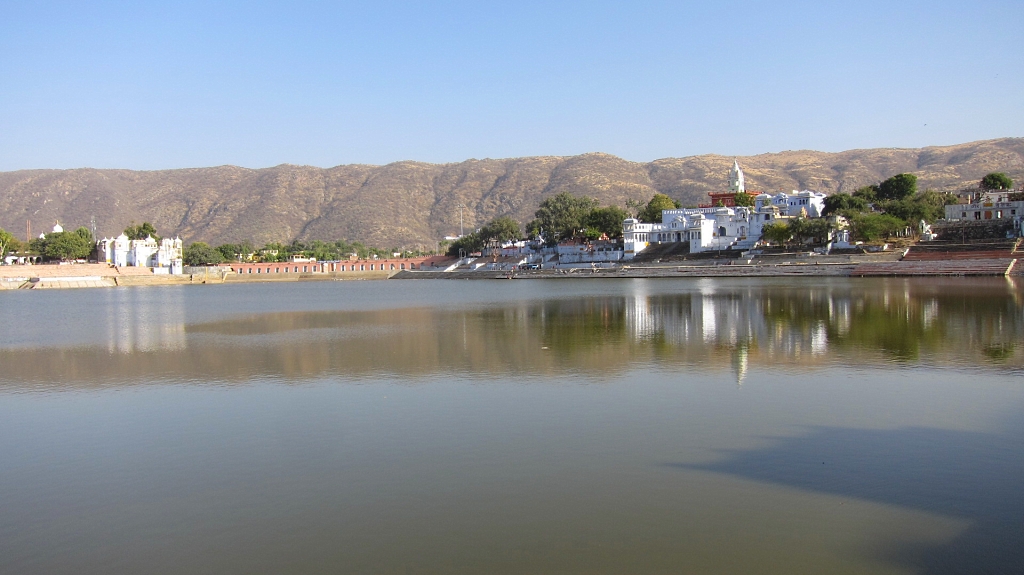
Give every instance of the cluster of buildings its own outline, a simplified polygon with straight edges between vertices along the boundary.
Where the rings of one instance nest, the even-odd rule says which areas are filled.
[[[711,194],[714,205],[662,211],[662,223],[644,223],[632,217],[623,222],[624,258],[630,260],[652,243],[677,243],[688,242],[690,254],[704,251],[753,248],[760,240],[764,226],[798,217],[817,218],[822,217],[826,194],[813,191],[795,191],[791,194],[779,193],[775,195],[757,194],[754,198],[754,206],[735,206],[736,194],[746,193],[743,172],[735,160],[729,177],[730,185],[728,193]],[[849,241],[844,236],[841,241]]]

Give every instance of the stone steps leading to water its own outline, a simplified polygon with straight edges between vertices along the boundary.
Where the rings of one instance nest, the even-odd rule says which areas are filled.
[[[860,264],[853,269],[850,275],[857,277],[890,276],[1003,276],[1010,275],[1014,268],[1017,260],[1010,258],[997,259],[993,258],[985,259],[953,259],[929,261],[872,262]]]

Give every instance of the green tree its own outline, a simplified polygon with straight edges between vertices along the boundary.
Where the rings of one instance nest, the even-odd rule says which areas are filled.
[[[96,243],[91,231],[85,227],[79,227],[73,232],[78,236],[85,242],[92,246]]]
[[[86,229],[87,236],[74,232],[60,232],[47,234],[45,239],[41,239],[38,246],[45,257],[52,260],[65,260],[84,259],[90,256],[94,248],[94,243],[90,241],[91,233]]]
[[[903,200],[912,196],[917,192],[917,177],[912,174],[901,173],[889,178],[878,185],[877,198],[883,200]]]
[[[153,225],[148,222],[145,222],[139,225],[135,225],[133,221],[124,231],[124,234],[131,240],[143,240],[151,236],[159,242],[160,238],[157,234],[156,230]]]
[[[827,242],[831,230],[833,226],[826,218],[813,218],[808,220],[804,232],[806,238],[811,239],[814,244],[823,244]]]
[[[216,249],[203,242],[194,242],[185,249],[183,255],[183,263],[187,266],[197,266],[221,264],[224,260],[222,253]]]
[[[750,207],[754,206],[755,202],[755,196],[751,194],[744,192],[737,192],[734,197],[734,202],[736,206],[743,207]]]
[[[668,210],[677,209],[682,205],[665,194],[656,193],[648,203],[646,207],[639,213],[637,217],[641,222],[652,223],[659,223],[662,219],[662,210]]]
[[[609,206],[594,209],[590,214],[586,222],[587,229],[592,229],[598,232],[598,238],[601,233],[606,234],[610,239],[622,238],[623,221],[631,216],[629,212],[616,206]]]
[[[988,174],[982,178],[980,184],[982,188],[990,190],[1008,190],[1012,189],[1013,183],[1011,179],[1004,173],[1000,172],[994,172]]]
[[[518,240],[522,234],[519,223],[506,215],[493,220],[485,225],[479,230],[478,234],[483,243],[493,240],[500,242],[505,242],[513,240]]]
[[[796,217],[785,222],[795,243],[805,243],[807,239],[811,238],[813,234],[810,223],[811,220],[805,217]]]
[[[792,229],[788,224],[780,222],[773,222],[763,226],[762,231],[762,238],[776,244],[783,245],[787,243],[793,238]]]
[[[878,199],[879,189],[879,185],[868,185],[857,189],[852,195],[853,197],[862,199],[866,202],[870,203],[875,201]]]
[[[824,203],[823,216],[828,216],[840,213],[850,213],[863,212],[868,210],[868,201],[862,197],[843,193],[836,193],[825,198]]]
[[[449,246],[447,255],[452,256],[457,256],[478,252],[483,248],[484,243],[479,234],[474,232],[463,236],[452,242]]]
[[[223,244],[215,248],[220,252],[226,261],[247,261],[254,252],[255,254],[255,249],[249,240],[238,244]],[[294,250],[294,242],[293,246],[292,254],[302,250]]]
[[[21,246],[20,242],[10,233],[0,228],[0,259],[9,252],[18,251]]]
[[[907,225],[914,226],[920,221],[933,222],[945,216],[945,205],[956,202],[955,196],[948,194],[940,194],[932,190],[927,190],[907,199],[881,202],[880,206],[886,214],[903,220]]]
[[[886,239],[897,232],[907,227],[907,222],[889,214],[861,214],[851,219],[851,226],[854,237],[866,241],[872,241],[880,239]]]
[[[598,207],[598,202],[591,197],[578,197],[568,192],[563,192],[543,200],[535,214],[535,220],[528,225],[528,230],[542,234],[545,240],[551,246],[561,240],[571,238],[575,236],[587,227],[587,220],[591,212]]]

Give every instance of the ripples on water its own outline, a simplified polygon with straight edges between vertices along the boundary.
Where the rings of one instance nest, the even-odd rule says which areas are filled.
[[[0,293],[0,393],[0,572],[379,572],[414,573],[627,572],[910,573],[1007,572],[1024,563],[1024,501],[1016,484],[1024,473],[1024,429],[1021,424],[1024,311],[1021,287],[1010,280],[625,280],[353,282]]]

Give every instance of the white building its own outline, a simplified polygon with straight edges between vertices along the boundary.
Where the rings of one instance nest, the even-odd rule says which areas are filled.
[[[165,273],[178,274],[182,273],[182,242],[180,238],[171,239],[166,238],[158,242],[151,236],[141,240],[129,240],[125,233],[115,238],[105,238],[97,242],[99,261],[123,267],[127,266],[150,267],[157,273]]]
[[[968,204],[954,204],[945,206],[945,219],[953,221],[988,221],[994,223],[1001,221],[1008,221],[1012,223],[1013,229],[1012,233],[1019,237],[1024,236],[1024,201],[997,201],[1004,198],[981,197],[981,201]]]
[[[774,196],[762,193],[755,198],[755,209],[767,205],[772,205],[779,208],[781,215],[796,216],[803,215],[810,218],[817,218],[822,216],[826,194],[809,190],[799,191],[795,190],[789,194],[780,192]]]
[[[1017,218],[1024,215],[1024,201],[983,201],[969,204],[954,204],[945,206],[945,219],[950,220],[996,220]]]

